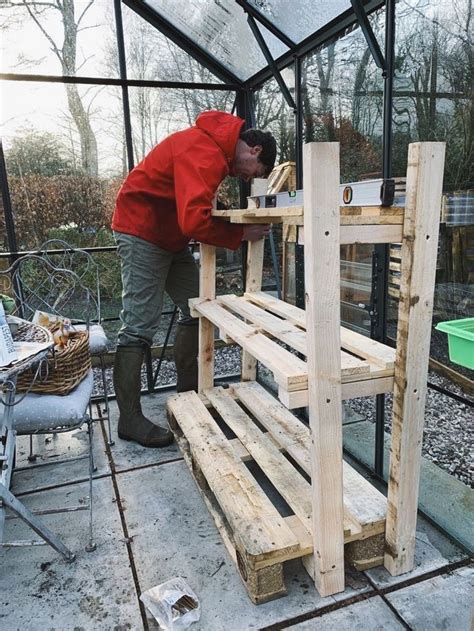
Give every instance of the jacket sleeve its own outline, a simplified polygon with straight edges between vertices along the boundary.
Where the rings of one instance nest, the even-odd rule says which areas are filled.
[[[206,143],[197,143],[193,147],[176,155],[174,159],[174,181],[178,222],[181,230],[185,236],[210,245],[236,250],[241,244],[243,232],[243,227],[212,216],[212,207],[213,199],[219,185],[228,172],[227,166],[219,149],[211,147]]]

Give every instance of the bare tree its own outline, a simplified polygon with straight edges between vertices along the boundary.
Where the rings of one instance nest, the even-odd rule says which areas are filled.
[[[48,42],[52,51],[58,59],[64,76],[75,76],[77,71],[77,34],[86,27],[81,27],[81,23],[95,0],[89,0],[76,20],[74,0],[4,0],[4,8],[23,8],[28,14]],[[93,176],[98,176],[98,157],[96,137],[91,126],[89,114],[81,98],[77,85],[71,83],[65,84],[69,111],[77,128],[80,138],[82,167],[86,174]],[[47,14],[52,11],[59,12],[63,28],[64,39],[62,45],[57,43],[48,31],[45,25]]]

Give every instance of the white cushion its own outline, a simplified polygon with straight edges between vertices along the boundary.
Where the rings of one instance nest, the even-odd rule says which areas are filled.
[[[92,356],[96,355],[100,355],[106,352],[108,347],[107,344],[108,342],[107,337],[103,328],[100,324],[94,324],[89,326],[89,341],[90,353]],[[83,331],[87,330],[87,325],[74,325],[74,330],[79,331]]]
[[[73,427],[79,423],[86,413],[93,388],[93,374],[91,369],[88,374],[75,389],[68,394],[62,396],[45,394],[29,393],[20,401],[22,394],[17,394],[16,398],[19,403],[13,407],[13,427],[19,434],[32,433],[36,431],[66,427]]]

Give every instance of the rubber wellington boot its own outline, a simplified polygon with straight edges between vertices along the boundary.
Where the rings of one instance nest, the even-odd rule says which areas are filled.
[[[167,446],[173,442],[173,435],[170,430],[156,425],[143,415],[140,402],[141,386],[141,368],[144,350],[142,346],[118,346],[116,351],[113,378],[116,397],[119,409],[118,435],[120,439],[136,442],[145,447],[153,448]]]
[[[184,392],[198,389],[198,365],[197,361],[198,349],[198,322],[190,324],[178,324],[174,342],[174,356],[177,373],[177,392]]]

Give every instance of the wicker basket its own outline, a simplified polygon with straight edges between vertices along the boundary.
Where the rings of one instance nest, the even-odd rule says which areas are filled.
[[[74,332],[70,334],[68,345],[65,349],[54,351],[53,355],[47,360],[47,367],[42,366],[37,372],[37,368],[26,371],[18,376],[16,392],[32,392],[45,394],[66,395],[78,385],[88,373],[91,367],[91,362],[89,346],[89,333],[85,332]],[[47,341],[42,339],[27,339],[22,336],[21,326],[15,335],[15,339],[25,341]]]

